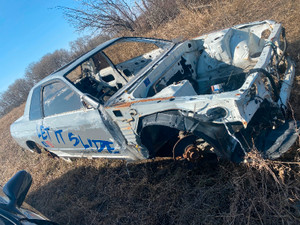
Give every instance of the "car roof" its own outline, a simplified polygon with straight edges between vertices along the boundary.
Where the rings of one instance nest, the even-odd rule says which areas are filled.
[[[117,41],[124,39],[124,40],[129,39],[127,40],[133,39],[137,41],[140,40],[154,40],[167,42],[171,42],[171,41],[163,39],[152,38],[142,37],[117,37],[119,38],[114,38],[103,43],[102,43],[93,49],[88,52],[65,65],[48,76],[47,76],[37,83],[34,87],[41,85],[41,84],[46,82],[55,78],[62,78],[65,74],[73,69],[81,63],[89,58],[95,54],[102,49],[106,48],[107,47]]]
[[[77,66],[95,54],[101,50],[118,41],[123,39],[124,40],[129,40],[133,39],[137,41],[142,40],[146,40],[159,41],[172,43],[172,41],[164,39],[155,38],[143,37],[117,37],[119,38],[114,38],[102,43],[88,52],[77,58],[65,65],[60,68],[51,74],[47,76],[34,85],[29,92],[24,111],[23,117],[27,119],[28,119],[29,114],[29,110],[32,94],[34,89],[48,82],[49,81],[56,79],[64,80],[64,75],[71,71],[72,70]]]

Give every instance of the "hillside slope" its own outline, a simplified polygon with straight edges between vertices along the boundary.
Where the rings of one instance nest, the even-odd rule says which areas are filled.
[[[39,155],[22,150],[12,139],[9,133],[9,125],[23,114],[24,104],[0,119],[0,181],[3,185],[17,170],[24,169],[32,174],[34,182],[26,201],[53,220],[61,224],[300,224],[300,209],[296,207],[300,200],[300,188],[299,146],[297,142],[284,162],[271,162],[262,160],[255,152],[252,154],[253,162],[239,165],[227,162],[221,161],[216,165],[203,162],[193,165],[168,159],[147,160],[130,164],[123,161],[78,159],[71,163],[49,157],[46,153]],[[289,44],[288,51],[297,64],[296,77],[290,102],[296,119],[300,121],[300,106],[299,101],[300,91],[300,0],[255,0],[251,1],[239,0],[214,1],[202,8],[200,12],[190,11],[184,8],[179,16],[174,20],[146,34],[129,34],[134,35],[172,39],[180,36],[184,39],[194,37],[204,33],[238,24],[259,20],[269,19],[281,22],[285,27]]]

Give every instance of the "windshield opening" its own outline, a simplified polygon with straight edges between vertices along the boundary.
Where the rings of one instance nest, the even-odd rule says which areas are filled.
[[[172,45],[171,42],[152,39],[132,38],[124,38],[126,39],[121,39],[101,50],[74,68],[68,73],[65,76],[75,87],[83,93],[86,93],[98,100],[102,105],[113,95],[137,75],[142,70],[162,55],[168,47]]]

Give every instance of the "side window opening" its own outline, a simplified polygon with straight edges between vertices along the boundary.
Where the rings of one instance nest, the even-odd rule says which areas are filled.
[[[159,55],[161,54],[163,50],[159,48],[159,47],[152,43],[137,41],[120,41],[110,46],[103,50],[103,51],[112,62],[120,73],[130,80],[142,69],[151,62]]]
[[[79,90],[84,93],[87,93],[95,97],[97,96],[98,90],[98,84],[100,83],[93,74],[93,67],[88,63],[83,64],[79,65],[69,73],[66,76],[67,79]]]
[[[79,65],[74,69],[64,76],[75,86],[75,87],[83,93],[87,93],[97,99],[102,104],[106,102],[116,91],[128,82],[123,78],[120,75],[110,64],[106,56],[102,52],[98,52],[90,58],[85,61]]]
[[[80,100],[80,96],[76,93],[73,91],[63,83],[58,81],[55,82],[44,86],[43,91],[43,109],[44,115],[45,117],[57,114],[78,110],[82,108],[83,108],[83,106]]]
[[[34,89],[31,98],[29,114],[29,120],[35,120],[40,119],[42,118],[41,101],[41,88],[39,85],[38,87]]]

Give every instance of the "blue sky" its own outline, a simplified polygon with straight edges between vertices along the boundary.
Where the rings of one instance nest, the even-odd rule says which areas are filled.
[[[69,42],[75,40],[84,34],[77,34],[74,28],[69,25],[63,15],[61,10],[56,9],[57,6],[62,6],[75,7],[78,3],[74,0],[0,0],[0,41],[1,45],[0,50],[0,93],[6,90],[9,85],[13,83],[17,78],[24,78],[25,70],[30,63],[39,61],[45,54],[54,52],[55,50],[63,48],[65,49],[69,49]]]

